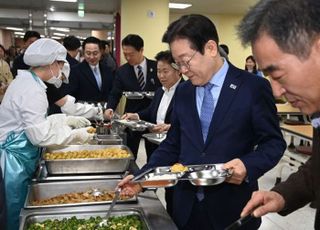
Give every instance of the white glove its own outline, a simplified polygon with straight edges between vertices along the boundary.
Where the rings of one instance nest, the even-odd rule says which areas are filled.
[[[100,121],[104,121],[104,119],[103,110],[101,108],[98,107],[94,109],[97,109],[97,112],[95,116],[94,115],[94,119]]]
[[[71,144],[83,144],[87,143],[91,140],[93,139],[94,134],[90,133],[88,133],[87,128],[82,128],[78,129],[75,129],[71,131],[71,137],[72,139]]]
[[[83,117],[77,116],[67,116],[66,121],[67,125],[73,128],[81,128],[86,127],[91,125],[91,122],[87,119]]]
[[[100,108],[96,107],[93,105],[87,104],[75,103],[75,98],[69,95],[66,95],[65,98],[65,102],[63,106],[61,106],[61,110],[64,114],[76,116],[81,116],[90,119],[100,119],[101,121],[101,116],[98,116],[100,111]]]

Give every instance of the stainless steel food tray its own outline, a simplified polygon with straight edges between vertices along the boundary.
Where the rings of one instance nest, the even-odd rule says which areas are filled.
[[[119,120],[114,120],[114,122],[120,125],[127,127],[132,130],[137,131],[143,131],[149,128],[152,128],[156,125],[152,123],[146,121],[140,120],[134,121],[136,120],[129,120],[117,119]]]
[[[134,99],[132,100],[142,99],[144,98],[144,94],[141,92],[134,92],[130,91],[127,91],[123,92],[123,95],[128,99]]]
[[[143,134],[142,136],[149,140],[151,142],[155,144],[158,144],[159,145],[162,141],[166,139],[166,133],[145,133],[147,134]]]
[[[40,208],[61,207],[78,206],[87,205],[106,204],[110,204],[113,200],[107,201],[83,202],[77,203],[63,204],[41,205],[36,206],[32,205],[32,201],[45,199],[57,196],[58,195],[70,193],[83,192],[91,190],[95,188],[101,191],[113,191],[119,182],[119,180],[91,180],[89,181],[69,181],[57,182],[41,183],[37,183],[29,185],[28,191],[25,203],[23,208]],[[126,200],[120,200],[116,203],[128,203],[137,202],[136,196]]]
[[[31,213],[21,219],[19,230],[27,230],[28,226],[33,223],[37,223],[42,222],[49,219],[53,220],[56,219],[61,220],[64,218],[70,218],[74,216],[75,216],[79,219],[88,219],[91,217],[105,217],[107,213],[107,209],[106,211],[97,211],[89,210],[85,212],[81,212],[73,211],[75,212],[65,211],[60,211],[43,214],[35,213]],[[131,208],[133,209],[130,209],[116,210],[112,211],[111,216],[121,216],[136,215],[139,217],[143,224],[143,230],[149,230],[150,228],[148,222],[144,213],[138,209]]]
[[[130,149],[126,146],[122,145],[70,145],[65,147],[50,149],[52,148],[47,148],[45,152],[54,153],[54,152],[69,151],[90,150],[105,149],[114,147],[123,149],[127,150],[129,154],[129,158],[116,158],[110,159],[102,158],[94,159],[96,158],[86,159],[76,159],[54,160],[44,160],[47,170],[49,174],[68,174],[103,173],[121,173],[127,170],[130,162],[130,160],[134,158],[132,153]]]
[[[206,164],[202,165],[187,165],[189,171],[181,172],[171,172],[171,166],[158,167],[152,168],[139,175],[135,177],[132,181],[139,183],[142,187],[147,188],[170,187],[175,185],[181,180],[189,180],[192,185],[199,186],[207,186],[216,185],[224,182],[227,177],[231,176],[232,172],[231,170],[226,170],[222,168],[223,164]]]

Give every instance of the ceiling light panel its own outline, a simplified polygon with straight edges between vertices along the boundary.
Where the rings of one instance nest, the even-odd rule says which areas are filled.
[[[76,0],[51,0],[49,1],[62,2],[73,2],[73,3],[78,1]]]
[[[169,3],[169,8],[172,9],[185,9],[192,6],[192,4],[178,3]]]

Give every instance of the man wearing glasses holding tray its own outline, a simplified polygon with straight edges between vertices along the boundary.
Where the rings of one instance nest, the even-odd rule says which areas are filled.
[[[282,137],[276,112],[275,104],[270,85],[267,81],[237,68],[220,56],[218,47],[219,40],[215,25],[207,18],[201,15],[186,15],[171,24],[162,39],[169,44],[177,66],[184,75],[190,79],[177,87],[172,115],[171,126],[166,138],[152,155],[149,162],[142,168],[140,173],[152,167],[172,165],[177,162],[186,165],[195,165],[224,163],[223,168],[232,170],[233,174],[222,184],[211,186],[194,186],[188,181],[181,181],[174,187],[173,204],[173,219],[179,229],[189,230],[194,229],[223,229],[239,218],[242,208],[250,198],[253,191],[258,189],[257,179],[277,164],[286,148],[286,144]],[[123,189],[124,194],[138,193],[142,188],[137,184],[129,183],[132,175],[127,177],[119,184]],[[262,220],[256,219],[247,224],[246,229],[258,229]]]

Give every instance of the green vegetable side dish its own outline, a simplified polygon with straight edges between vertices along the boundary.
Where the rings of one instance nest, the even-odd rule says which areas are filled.
[[[78,219],[74,216],[70,218],[64,218],[61,220],[53,219],[55,220],[46,220],[42,222],[38,223],[33,223],[28,226],[27,230],[143,230],[143,225],[141,219],[136,215],[129,215],[125,216],[110,217],[108,220],[108,225],[106,226],[96,228],[96,225],[100,223],[104,219],[101,217],[91,217],[88,219]]]

